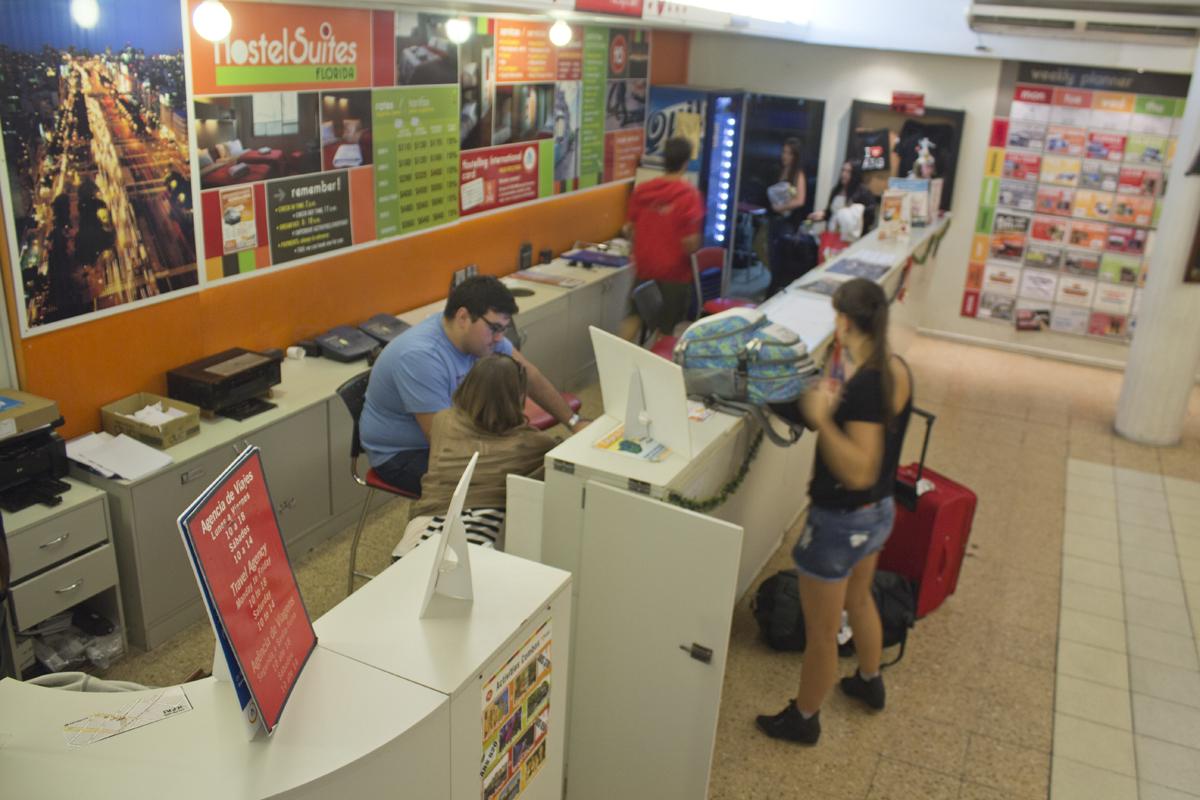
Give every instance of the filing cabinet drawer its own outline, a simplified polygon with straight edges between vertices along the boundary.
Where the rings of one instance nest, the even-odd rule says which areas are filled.
[[[112,545],[106,544],[88,553],[77,557],[39,576],[12,586],[11,591],[13,611],[18,631],[28,628],[100,592],[117,584],[117,571]]]
[[[10,535],[9,546],[14,582],[67,559],[76,554],[106,540],[108,536],[103,501],[97,500]]]

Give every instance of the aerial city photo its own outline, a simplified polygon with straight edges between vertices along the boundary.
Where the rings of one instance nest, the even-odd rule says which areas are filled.
[[[177,291],[198,283],[188,145],[182,26],[176,5],[155,0],[6,0],[0,7],[0,124],[9,183],[5,205],[16,237],[12,246],[28,329]]]

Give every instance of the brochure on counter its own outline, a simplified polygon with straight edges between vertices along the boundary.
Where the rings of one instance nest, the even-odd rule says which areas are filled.
[[[184,511],[177,522],[214,628],[219,654],[214,663],[214,674],[220,674],[223,660],[250,734],[273,731],[304,666],[316,646],[316,637],[285,548],[257,446],[245,449],[223,473]]]
[[[663,462],[671,453],[670,449],[650,437],[625,438],[624,433],[625,426],[622,424],[598,440],[594,445],[597,449],[623,454],[653,463]]]

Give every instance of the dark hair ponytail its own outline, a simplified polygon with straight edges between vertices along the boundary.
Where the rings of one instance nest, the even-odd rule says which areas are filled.
[[[873,282],[862,278],[854,278],[842,284],[834,293],[832,303],[835,310],[847,316],[854,326],[871,340],[872,345],[870,354],[861,368],[879,370],[883,399],[883,411],[886,427],[891,428],[894,420],[893,400],[894,384],[890,367],[890,348],[888,343],[889,305],[883,289]]]

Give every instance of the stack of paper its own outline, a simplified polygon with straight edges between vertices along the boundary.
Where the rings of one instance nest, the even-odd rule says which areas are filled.
[[[171,420],[186,416],[186,412],[176,407],[168,407],[164,409],[161,401],[146,406],[130,414],[121,415],[153,427],[160,427]]]
[[[172,457],[122,434],[115,437],[107,433],[91,433],[68,442],[66,446],[68,457],[106,477],[118,477],[134,481],[173,463]]]

